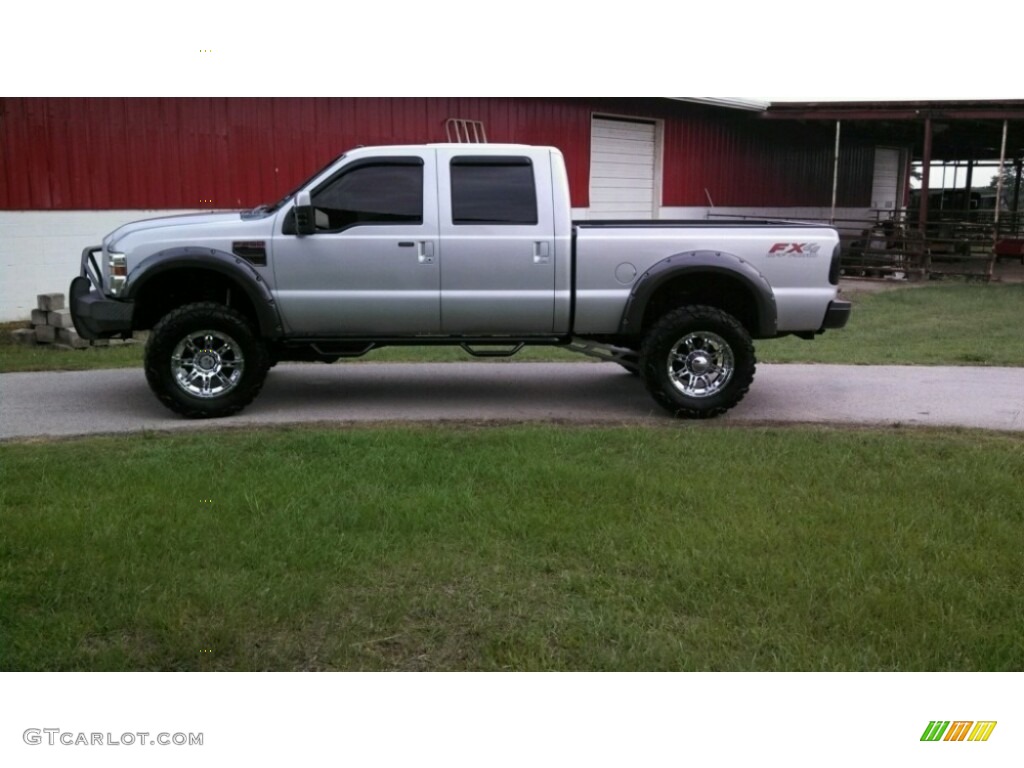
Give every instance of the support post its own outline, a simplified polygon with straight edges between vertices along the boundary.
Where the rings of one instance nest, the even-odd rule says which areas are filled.
[[[903,209],[903,223],[905,228],[909,223],[909,209],[911,197],[911,178],[913,162],[913,152],[912,148],[905,148],[901,157],[903,161],[902,198],[898,207]]]
[[[837,197],[839,162],[840,143],[841,121],[836,120],[834,159],[833,184],[832,190],[831,211],[830,224],[834,225],[836,213]]]
[[[1024,171],[1024,159],[1018,158],[1015,162],[1016,173],[1013,200],[1013,209],[1017,218],[1015,223],[1019,226],[1020,222],[1020,194],[1022,178],[1022,171]]]
[[[918,217],[918,224],[921,244],[923,249],[923,276],[926,280],[930,271],[930,247],[927,236],[928,202],[929,198],[930,168],[932,156],[932,127],[930,115],[924,119],[924,140],[922,158],[922,185]]]
[[[996,199],[994,216],[994,220],[997,230],[999,222],[1003,185],[1003,175],[1005,164],[1005,159],[1008,128],[1008,120],[1004,120],[1003,123],[999,164],[998,169],[996,192]]]
[[[924,126],[925,130],[922,159],[922,184],[920,204],[918,214],[918,222],[921,232],[925,232],[928,215],[928,196],[930,180],[930,169],[932,150],[932,131],[931,118],[926,116]]]
[[[996,190],[996,197],[994,209],[994,218],[992,251],[990,257],[986,273],[987,280],[992,280],[996,258],[996,245],[999,239],[1001,203],[1002,197],[1008,128],[1008,120],[1004,119],[1003,124]]]

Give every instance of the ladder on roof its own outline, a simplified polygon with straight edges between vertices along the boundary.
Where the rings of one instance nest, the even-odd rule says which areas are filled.
[[[446,135],[449,143],[487,143],[487,139],[484,125],[482,121],[457,118],[449,118],[446,122]]]

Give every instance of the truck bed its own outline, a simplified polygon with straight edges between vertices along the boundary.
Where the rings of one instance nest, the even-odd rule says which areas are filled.
[[[573,227],[586,228],[651,228],[674,227],[699,228],[719,228],[723,227],[738,228],[770,228],[781,227],[828,228],[828,225],[818,223],[775,219],[754,220],[750,219],[723,219],[714,220],[702,219],[693,220],[673,219],[643,220],[616,220],[612,219],[590,220],[573,220]]]
[[[575,307],[574,329],[578,334],[605,334],[618,332],[623,310],[638,281],[643,281],[649,270],[665,267],[669,258],[676,269],[687,263],[700,264],[701,270],[746,275],[752,285],[760,286],[767,300],[776,306],[778,324],[770,333],[819,329],[836,289],[829,276],[837,255],[838,234],[829,226],[773,220],[721,220],[607,220],[578,222],[574,227]]]

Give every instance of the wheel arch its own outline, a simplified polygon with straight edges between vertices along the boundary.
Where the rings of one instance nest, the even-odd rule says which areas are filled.
[[[659,261],[638,278],[625,305],[619,329],[619,334],[639,337],[666,312],[687,304],[699,304],[715,307],[736,317],[754,338],[767,338],[777,335],[777,309],[774,294],[766,278],[750,263],[732,254],[718,251],[701,250],[679,253]]]
[[[267,283],[252,265],[235,255],[213,249],[189,247],[180,247],[161,251],[148,257],[133,269],[125,290],[125,298],[132,300],[135,306],[133,324],[136,329],[149,329],[168,312],[180,306],[201,301],[214,301],[237,310],[247,317],[265,338],[279,338],[284,332],[274,298]]]

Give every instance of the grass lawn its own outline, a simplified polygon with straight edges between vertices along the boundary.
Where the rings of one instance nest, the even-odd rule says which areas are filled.
[[[757,342],[758,359],[767,362],[816,362],[820,363],[1020,366],[1024,365],[1024,284],[950,284],[904,288],[876,294],[853,294],[854,310],[847,328],[828,332],[810,342],[791,337]]]
[[[689,424],[664,427],[374,427],[328,430],[307,428],[112,437],[0,445],[0,670],[296,670],[300,669],[573,670],[1018,670],[1024,667],[1024,583],[1020,564],[1024,502],[1024,442],[1019,436],[960,431],[741,429]]]
[[[763,362],[1024,366],[1024,335],[1021,330],[1024,316],[1024,284],[994,285],[953,284],[901,289],[879,294],[851,294],[856,307],[848,328],[829,332],[811,342],[790,338],[757,342],[758,359]],[[9,332],[23,323],[0,324],[0,372],[131,367],[142,365],[143,346],[78,350],[59,350],[47,347],[21,347],[13,344]],[[435,362],[475,360],[460,349],[445,347],[392,347],[372,352],[360,360],[371,362]],[[556,348],[532,347],[521,352],[510,361],[590,362],[590,358]]]

